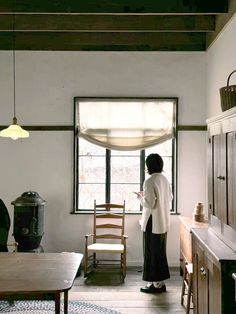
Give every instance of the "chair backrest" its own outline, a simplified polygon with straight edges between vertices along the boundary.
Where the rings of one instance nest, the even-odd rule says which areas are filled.
[[[114,204],[110,203],[100,204],[96,204],[96,199],[94,202],[94,227],[93,225],[94,242],[97,242],[98,239],[105,239],[120,240],[120,242],[123,242],[123,237],[125,229],[125,201],[121,204]]]
[[[7,246],[8,235],[10,227],[10,217],[7,208],[1,198],[0,200],[0,252],[6,252],[8,251]]]

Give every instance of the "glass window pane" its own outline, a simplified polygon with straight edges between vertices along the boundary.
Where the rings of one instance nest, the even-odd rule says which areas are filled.
[[[152,153],[157,153],[162,156],[172,156],[172,140],[169,140],[162,143],[151,147],[145,150],[145,155],[147,156]]]
[[[130,151],[123,151],[111,150],[111,156],[140,156],[140,150]]]
[[[145,150],[145,154],[146,158],[149,154],[153,153],[157,153],[162,156],[164,164],[163,173],[166,176],[170,183],[172,183],[172,140],[170,140],[163,143],[154,146]]]
[[[138,184],[111,184],[111,202],[118,203],[123,203],[124,199],[126,202],[126,211],[139,211],[140,209],[140,203],[138,199],[137,198],[136,194],[132,193],[135,191],[136,192],[140,190],[140,185]]]
[[[164,166],[163,173],[167,178],[170,183],[172,183],[172,158],[168,157],[169,158],[163,157]]]
[[[94,201],[95,199],[97,203],[104,203],[105,201],[105,184],[79,184],[78,190],[79,192],[79,209],[83,210],[86,209],[94,209]]]
[[[84,156],[79,158],[79,182],[82,183],[105,183],[105,157]]]
[[[79,155],[85,155],[89,156],[94,155],[105,155],[106,149],[97,145],[91,143],[81,138],[79,138]]]
[[[118,157],[112,157],[111,160],[111,183],[139,183],[140,179],[140,157],[131,157],[122,156]]]

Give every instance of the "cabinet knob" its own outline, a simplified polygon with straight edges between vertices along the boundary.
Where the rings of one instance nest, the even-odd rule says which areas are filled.
[[[221,180],[225,180],[225,176],[218,176],[217,179]]]
[[[207,274],[203,266],[202,268],[201,266],[200,270],[201,276],[205,278]]]
[[[236,273],[232,273],[232,277],[236,282]]]

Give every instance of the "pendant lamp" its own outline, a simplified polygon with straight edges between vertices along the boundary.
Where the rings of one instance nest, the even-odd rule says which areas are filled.
[[[3,137],[8,137],[14,140],[16,140],[19,138],[28,138],[29,136],[29,132],[25,130],[19,125],[17,124],[16,111],[16,103],[15,98],[16,100],[15,83],[15,14],[14,12],[13,19],[13,112],[14,114],[13,119],[13,123],[8,127],[0,132],[0,136]]]

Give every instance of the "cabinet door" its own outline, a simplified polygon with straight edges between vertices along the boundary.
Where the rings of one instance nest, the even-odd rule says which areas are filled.
[[[209,258],[206,257],[207,268],[208,276],[208,304],[209,308],[208,313],[211,314],[220,314],[222,313],[221,308],[222,307],[221,302],[221,285],[222,287],[221,280],[221,272],[220,267]]]
[[[194,308],[194,314],[222,314],[221,311],[222,306],[221,301],[221,273],[220,266],[213,262],[211,256],[210,258],[207,251],[206,253],[197,240],[193,238],[193,258],[194,282],[193,286]]]
[[[213,164],[213,197],[214,201],[213,208],[213,214],[219,218],[222,222],[227,223],[227,205],[226,194],[227,196],[226,187],[226,159],[227,161],[226,154],[226,134],[223,134],[214,136],[214,146],[213,151],[214,149]]]
[[[194,280],[193,286],[194,308],[194,313],[197,314],[209,314],[208,309],[209,305],[208,304],[208,275],[207,264],[205,260],[205,257],[203,249],[198,245],[198,242],[193,240],[193,263],[194,267],[193,268],[194,272],[193,276]]]
[[[213,139],[210,135],[208,139],[207,155],[207,159],[208,177],[208,215],[212,214],[212,215],[214,214],[213,209]]]
[[[228,154],[227,153],[228,171],[227,180],[228,186],[228,224],[233,228],[236,230],[236,133],[234,132],[233,132],[228,134],[227,140]]]

